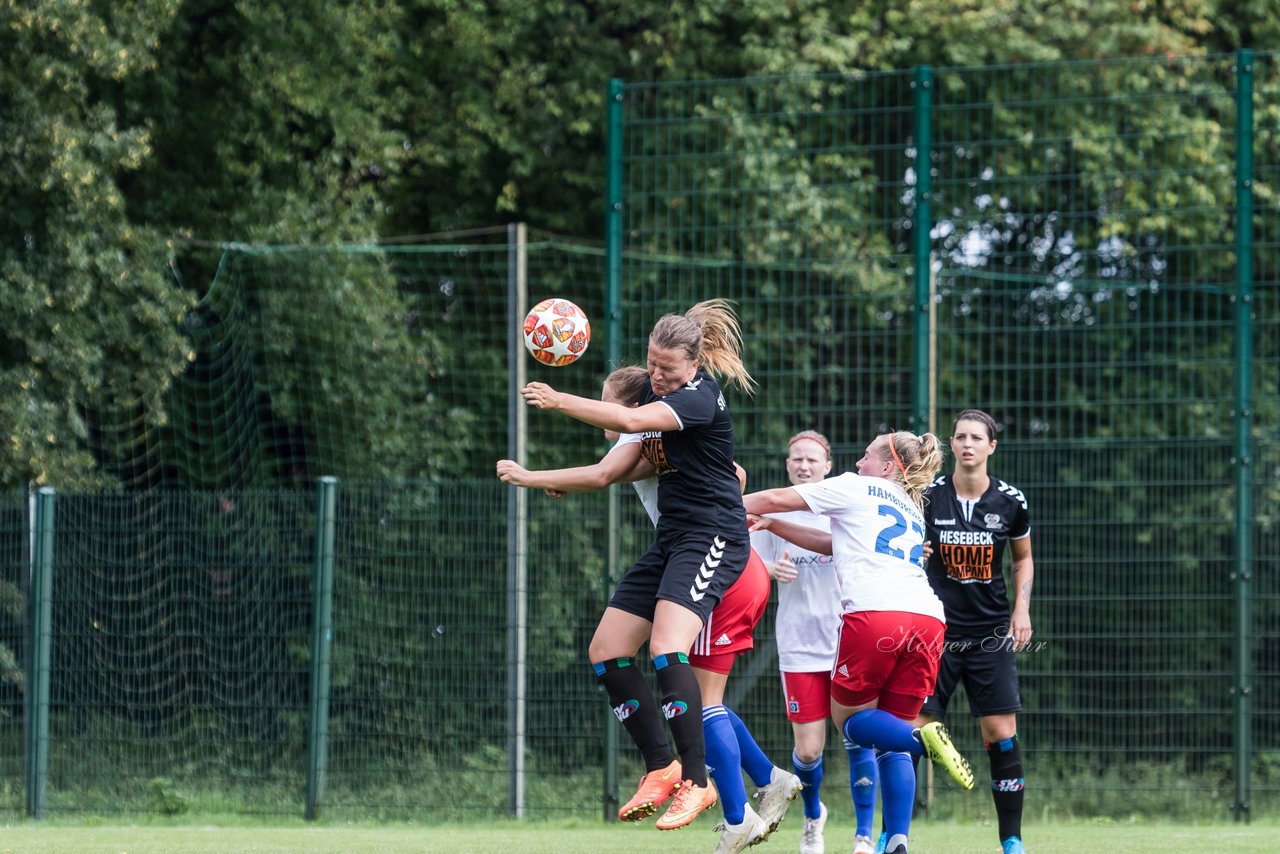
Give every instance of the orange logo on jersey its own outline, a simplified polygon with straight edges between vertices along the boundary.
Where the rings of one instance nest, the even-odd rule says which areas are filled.
[[[989,531],[976,532],[943,530],[939,532],[939,553],[949,577],[961,583],[988,582],[992,580],[992,567],[994,560],[994,537]]]
[[[939,552],[949,577],[962,583],[985,582],[991,581],[994,547],[990,545],[961,545],[939,544]]]
[[[662,475],[671,469],[666,456],[661,434],[645,435],[641,444],[641,456],[653,465],[658,476]]]

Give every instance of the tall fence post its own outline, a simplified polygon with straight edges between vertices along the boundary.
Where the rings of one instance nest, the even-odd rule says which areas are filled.
[[[333,625],[332,614],[334,579],[337,477],[325,476],[320,479],[317,494],[315,553],[313,576],[313,626],[311,668],[311,698],[305,817],[309,821],[318,819],[327,773],[327,743],[329,732],[329,707]]]
[[[607,366],[611,368],[619,364],[621,352],[621,290],[623,195],[622,139],[624,111],[623,80],[610,79],[606,95],[606,186],[607,202],[605,235],[607,332]],[[618,760],[619,744],[618,728],[611,709],[606,712],[604,775],[602,797],[603,817],[606,822],[616,821],[619,802]],[[607,556],[604,568],[603,588],[607,596],[612,587],[612,575],[619,563],[620,543],[620,508],[618,487],[610,486],[607,493]]]
[[[1232,813],[1237,821],[1248,821],[1250,813],[1251,720],[1252,694],[1250,681],[1252,620],[1251,595],[1254,525],[1251,438],[1253,413],[1252,398],[1253,329],[1254,315],[1253,290],[1253,156],[1254,134],[1253,107],[1254,62],[1251,50],[1240,50],[1236,59],[1236,132],[1237,146],[1236,169],[1236,276],[1235,309],[1236,365],[1234,466],[1235,472],[1235,567],[1233,573],[1235,588],[1235,650],[1233,696],[1234,716],[1234,767],[1236,795]]]
[[[39,819],[44,817],[46,807],[49,752],[49,717],[52,637],[52,600],[55,516],[55,489],[43,486],[36,495],[30,593],[30,655],[27,674],[26,781],[27,812],[29,817]]]
[[[527,737],[527,682],[528,584],[527,549],[528,529],[528,490],[512,486],[508,492],[507,706],[508,712],[508,810],[511,817],[522,818],[525,813],[525,760]],[[526,358],[521,338],[523,316],[528,307],[527,282],[527,227],[523,222],[508,225],[508,329],[513,330],[508,340],[508,375],[512,384],[508,394],[509,415],[508,455],[522,466],[527,462],[527,408],[520,393],[525,383]]]
[[[915,206],[912,221],[913,309],[912,343],[913,351],[913,374],[910,424],[913,431],[920,433],[932,428],[930,413],[934,381],[931,354],[932,284],[932,259],[930,234],[932,227],[932,108],[933,74],[931,66],[916,66],[911,84],[913,100],[912,140],[915,148]],[[918,780],[917,802],[923,814],[927,814],[932,782],[932,766],[926,762]]]
[[[931,171],[933,139],[931,118],[932,110],[933,72],[930,66],[917,66],[914,71],[912,84],[913,96],[913,139],[916,155],[913,231],[914,309],[913,316],[913,368],[911,428],[920,434],[929,428],[932,391],[932,378],[930,370],[930,321],[932,269],[931,247],[932,213],[932,181]]]

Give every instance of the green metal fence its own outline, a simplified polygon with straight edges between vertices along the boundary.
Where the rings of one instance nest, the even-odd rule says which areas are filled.
[[[595,394],[607,364],[642,361],[646,331],[660,314],[715,295],[738,300],[758,394],[732,396],[740,458],[754,488],[782,485],[785,438],[812,427],[833,438],[837,468],[849,468],[873,434],[889,427],[946,429],[958,408],[981,405],[1004,424],[993,472],[1025,489],[1031,505],[1037,577],[1032,613],[1038,645],[1021,657],[1029,810],[1037,814],[1241,816],[1273,810],[1280,788],[1280,589],[1274,533],[1278,341],[1276,56],[1231,56],[609,86],[609,215],[604,248],[514,229],[401,245],[307,249],[232,247],[187,326],[194,354],[164,413],[101,414],[90,435],[123,489],[118,494],[46,496],[56,511],[45,529],[35,495],[0,496],[0,772],[0,813],[220,811],[422,818],[606,813],[637,768],[591,677],[584,653],[611,581],[646,542],[648,523],[625,491],[555,500],[506,488],[491,476],[496,458],[523,455],[534,468],[588,462],[605,447],[597,432],[551,413],[525,412],[510,393],[521,371],[575,393]],[[512,321],[531,300],[554,293],[578,300],[595,322],[588,356],[564,370],[524,364]],[[777,762],[785,764],[791,737],[779,705],[771,609],[727,697]],[[986,817],[991,803],[937,783],[930,812]],[[37,605],[50,605],[48,702],[32,701],[41,638]],[[952,728],[965,752],[979,753],[977,726],[957,719]],[[828,786],[842,779],[843,751],[828,750]],[[47,601],[33,582],[42,564],[52,571]],[[337,476],[330,506],[320,476]]]
[[[0,493],[0,778],[8,782],[0,790],[0,811],[10,815],[19,814],[25,807],[24,752],[23,734],[25,678],[23,663],[26,646],[23,637],[25,614],[23,590],[19,583],[29,562],[26,550],[30,542],[28,527],[27,496],[20,493]]]
[[[611,282],[625,303],[619,350],[638,350],[654,317],[714,294],[741,301],[750,366],[762,383],[755,399],[733,399],[741,459],[764,487],[780,484],[782,443],[794,430],[817,427],[836,441],[837,466],[849,466],[873,434],[890,426],[948,430],[950,416],[969,405],[990,409],[1004,426],[993,471],[1028,492],[1037,569],[1033,616],[1042,645],[1020,661],[1026,710],[1020,718],[1032,801],[1104,810],[1120,791],[1135,810],[1169,798],[1215,813],[1248,814],[1253,801],[1275,796],[1277,582],[1270,537],[1275,502],[1276,416],[1275,96],[1280,90],[1275,55],[1227,56],[651,84],[614,84],[610,91],[614,161],[610,214],[617,267]],[[937,807],[981,812],[985,805],[942,793]],[[963,748],[979,751],[976,726],[954,726]]]

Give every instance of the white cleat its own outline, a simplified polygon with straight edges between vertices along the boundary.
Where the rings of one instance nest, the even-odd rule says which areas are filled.
[[[747,848],[759,842],[768,835],[769,829],[761,817],[747,803],[744,807],[744,819],[739,825],[730,825],[723,822],[715,827],[722,832],[714,854],[739,854]]]
[[[825,854],[825,845],[823,832],[828,816],[828,811],[824,804],[820,804],[820,816],[815,819],[805,817],[801,836],[800,849],[800,854]]]
[[[791,802],[795,799],[804,786],[796,775],[774,766],[770,783],[755,792],[754,797],[758,802],[757,811],[769,830],[766,836],[776,830],[783,819]]]

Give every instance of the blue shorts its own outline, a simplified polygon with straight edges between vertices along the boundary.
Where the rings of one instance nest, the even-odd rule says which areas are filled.
[[[946,639],[933,694],[925,700],[921,713],[939,719],[945,714],[951,698],[959,684],[963,683],[972,716],[980,717],[1013,713],[1021,710],[1019,684],[1012,639],[988,638],[983,640],[965,641]]]
[[[659,598],[674,602],[698,614],[704,623],[730,586],[736,581],[746,565],[750,552],[749,539],[731,539],[712,531],[687,531],[666,534],[654,543],[624,574],[610,601],[610,606],[652,621]]]

